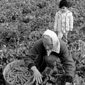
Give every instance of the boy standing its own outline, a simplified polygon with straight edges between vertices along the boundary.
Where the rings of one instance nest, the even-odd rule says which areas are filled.
[[[59,6],[60,10],[57,12],[56,12],[54,26],[54,31],[58,33],[57,34],[60,39],[64,38],[64,39],[67,43],[67,38],[68,32],[73,30],[73,16],[72,12],[68,9],[69,7],[69,5],[66,0],[61,0],[59,4]]]

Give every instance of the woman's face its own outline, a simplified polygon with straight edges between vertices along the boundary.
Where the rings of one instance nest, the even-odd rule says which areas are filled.
[[[48,36],[44,36],[43,39],[43,45],[47,51],[51,50],[53,48],[53,44],[52,39]]]

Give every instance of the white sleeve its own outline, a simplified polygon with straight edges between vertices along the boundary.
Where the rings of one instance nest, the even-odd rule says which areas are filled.
[[[69,18],[69,27],[70,29],[68,30],[72,31],[73,29],[73,14],[71,12],[69,15],[70,20]]]
[[[54,27],[54,31],[57,31],[58,21],[58,11],[55,16]]]

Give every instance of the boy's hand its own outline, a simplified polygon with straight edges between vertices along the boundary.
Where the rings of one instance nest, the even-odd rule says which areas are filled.
[[[67,81],[65,85],[72,85],[72,84],[68,82]]]

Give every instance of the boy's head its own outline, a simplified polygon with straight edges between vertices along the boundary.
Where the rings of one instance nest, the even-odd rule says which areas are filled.
[[[65,0],[61,0],[59,4],[59,8],[62,9],[64,7],[69,8],[69,5],[67,1]]]

